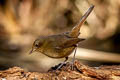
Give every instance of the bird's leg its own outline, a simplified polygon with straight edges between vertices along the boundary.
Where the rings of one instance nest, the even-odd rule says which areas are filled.
[[[74,55],[72,61],[73,64],[75,60],[76,50],[77,52],[77,46],[74,51]]]
[[[68,60],[68,56],[66,57],[65,58],[64,62],[66,62]]]
[[[61,68],[64,64],[66,64],[67,59],[68,61],[68,57],[65,57],[64,63],[63,61],[60,65],[61,66],[58,66],[57,70]]]
[[[71,69],[73,70],[74,69],[74,65],[75,57],[77,48],[77,44],[74,51],[74,55],[71,63]]]

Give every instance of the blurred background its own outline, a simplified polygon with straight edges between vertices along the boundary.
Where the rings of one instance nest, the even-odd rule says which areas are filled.
[[[120,62],[120,21],[120,1],[118,0],[0,0],[0,70],[3,70],[14,66],[18,66],[23,68],[29,71],[41,71],[39,72],[47,71],[50,67],[63,61],[65,60],[63,59],[52,59],[45,56],[40,53],[36,52],[30,55],[29,56],[29,51],[30,51],[34,40],[39,36],[46,36],[54,34],[62,33],[70,30],[76,25],[80,18],[87,10],[90,6],[92,4],[96,6],[85,22],[80,31],[81,33],[79,37],[85,38],[86,40],[80,43],[79,42],[79,47],[77,50],[76,58],[80,60],[83,63],[91,66],[108,65],[119,64]],[[71,54],[70,59],[73,58]]]

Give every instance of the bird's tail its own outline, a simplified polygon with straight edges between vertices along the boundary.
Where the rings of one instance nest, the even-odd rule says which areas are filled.
[[[85,21],[86,19],[92,11],[94,7],[94,5],[91,5],[89,9],[87,11],[80,19],[79,23],[71,30],[70,35],[72,37],[78,37],[80,33],[81,32],[79,32],[82,25]]]

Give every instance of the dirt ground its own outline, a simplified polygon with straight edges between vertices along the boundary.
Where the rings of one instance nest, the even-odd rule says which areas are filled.
[[[60,65],[56,65],[56,66],[51,68],[48,72],[44,73],[34,72],[28,72],[19,67],[14,67],[4,71],[0,71],[0,80],[120,80],[120,66],[106,66],[94,67],[90,67],[82,64],[78,61],[75,61],[72,69],[70,62],[69,64],[69,62],[67,63],[62,67],[58,70],[55,69]]]

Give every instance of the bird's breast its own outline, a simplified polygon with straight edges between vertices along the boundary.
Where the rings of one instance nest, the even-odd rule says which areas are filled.
[[[55,58],[63,58],[68,56],[72,53],[75,48],[74,46],[72,47],[71,47],[59,50],[53,49],[49,49],[45,51],[44,50],[44,54],[48,56],[48,57]]]

